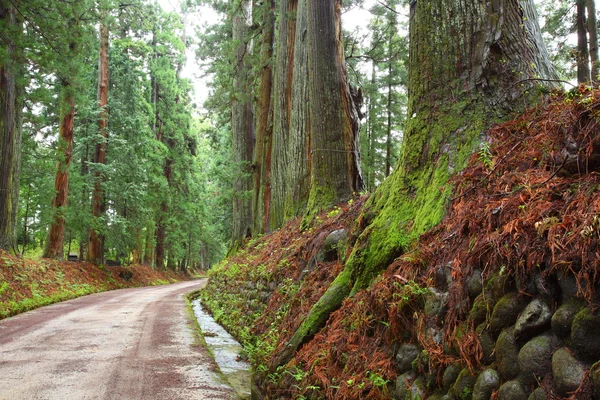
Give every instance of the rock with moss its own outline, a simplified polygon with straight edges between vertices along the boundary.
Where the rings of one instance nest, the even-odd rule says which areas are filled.
[[[419,377],[415,379],[409,389],[407,400],[421,400],[425,399],[426,395],[426,383],[424,377]]]
[[[574,356],[568,349],[563,347],[555,351],[552,357],[552,371],[555,390],[561,395],[568,398],[568,393],[574,391],[579,387],[585,376],[586,372],[585,368]]]
[[[548,398],[543,388],[537,388],[532,392],[528,398],[528,400],[548,400]]]
[[[405,344],[401,346],[396,354],[395,359],[397,367],[397,371],[401,374],[408,371],[412,369],[413,363],[416,359],[420,352],[417,346],[410,344]]]
[[[551,321],[552,332],[558,337],[562,339],[569,337],[571,333],[571,327],[577,313],[581,310],[582,306],[580,301],[571,300],[561,305],[552,316]]]
[[[512,292],[505,295],[498,301],[494,307],[490,321],[490,331],[499,331],[514,324],[516,322],[517,318],[526,305],[525,299],[516,292]]]
[[[325,239],[322,246],[317,255],[317,261],[324,262],[333,261],[337,259],[341,259],[343,255],[340,254],[348,239],[348,232],[344,229],[338,229],[330,233]]]
[[[468,400],[472,399],[473,389],[476,379],[476,377],[472,374],[468,368],[464,368],[460,373],[457,378],[452,388],[452,393],[456,399],[463,400]]]
[[[448,292],[442,292],[432,287],[430,287],[425,295],[425,305],[424,309],[425,315],[429,317],[433,317],[442,318],[447,310],[448,296]]]
[[[521,376],[525,382],[532,383],[537,381],[552,370],[552,356],[555,344],[553,337],[547,334],[535,337],[526,343],[519,352],[518,357],[518,363]]]
[[[600,314],[586,307],[577,313],[573,321],[571,329],[571,347],[582,360],[594,362],[600,359]]]
[[[482,273],[480,269],[475,269],[470,277],[468,277],[466,282],[467,286],[467,290],[468,296],[472,299],[477,297],[482,292],[483,288],[483,282]]]
[[[490,312],[493,305],[491,303],[491,299],[482,294],[477,297],[474,301],[468,316],[468,320],[474,324],[474,325],[478,325],[486,321],[488,312]]]
[[[459,364],[450,364],[445,370],[442,376],[442,387],[446,390],[450,390],[453,385],[457,379],[459,375],[462,370],[462,366]]]
[[[540,333],[550,326],[552,314],[549,306],[540,298],[536,298],[527,305],[518,318],[515,327],[515,335],[519,338],[528,338]]]
[[[500,376],[496,370],[492,369],[488,369],[480,373],[478,376],[473,389],[473,393],[472,400],[489,400],[493,392],[499,388],[500,384]]]
[[[479,334],[479,339],[481,346],[483,355],[482,362],[486,365],[488,365],[495,361],[496,354],[495,349],[496,343],[488,332],[484,331]]]
[[[514,333],[514,328],[507,329],[504,329],[500,334],[496,342],[495,352],[498,370],[504,380],[508,380],[514,378],[519,374],[518,359],[519,350]]]
[[[499,388],[498,393],[497,400],[527,400],[528,397],[521,383],[517,380],[512,380],[505,383]]]
[[[410,389],[417,376],[416,372],[412,371],[407,372],[402,374],[397,377],[395,383],[395,398],[401,400],[405,400],[410,392]]]

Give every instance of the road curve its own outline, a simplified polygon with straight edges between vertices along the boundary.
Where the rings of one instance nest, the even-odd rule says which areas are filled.
[[[119,290],[91,295],[45,307],[0,321],[0,400],[10,400],[151,399],[156,400],[179,399],[232,399],[236,397],[215,372],[216,368],[206,349],[197,342],[194,326],[185,307],[184,294],[204,286],[205,280],[176,283],[171,285]]]

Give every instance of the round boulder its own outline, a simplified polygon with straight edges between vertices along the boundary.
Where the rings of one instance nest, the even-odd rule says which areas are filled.
[[[500,387],[500,377],[497,371],[492,369],[488,369],[479,374],[474,386],[472,400],[489,400],[493,392]]]
[[[416,345],[410,344],[403,344],[400,348],[396,354],[395,359],[397,365],[398,371],[401,374],[408,371],[412,369],[412,364],[419,354],[419,350]]]
[[[514,324],[518,316],[525,307],[527,303],[523,297],[518,295],[519,294],[514,292],[505,295],[498,301],[494,307],[490,321],[490,330],[494,331],[498,331]]]
[[[519,352],[518,357],[518,363],[520,372],[526,383],[527,382],[534,382],[548,373],[552,370],[552,357],[554,342],[551,336],[547,335],[542,335],[534,338],[524,345]]]
[[[508,380],[516,377],[519,374],[518,361],[519,348],[514,335],[514,328],[506,329],[501,332],[496,342],[495,348],[495,352],[498,370],[504,380]]]
[[[555,387],[558,393],[564,397],[568,397],[568,393],[574,391],[579,387],[585,376],[586,371],[584,367],[573,355],[567,348],[560,348],[552,355],[552,371]]]
[[[571,328],[571,346],[578,356],[585,361],[594,362],[600,359],[600,314],[591,312],[591,309],[586,307],[577,313],[573,321]]]
[[[524,390],[520,382],[516,380],[512,380],[505,383],[499,388],[497,400],[527,400],[527,395]]]
[[[530,337],[543,331],[546,327],[550,325],[552,314],[548,305],[540,298],[536,298],[528,304],[518,318],[515,327],[515,334],[517,338]]]
[[[582,306],[580,302],[576,301],[570,301],[565,303],[558,308],[552,317],[551,322],[552,330],[556,336],[563,339],[569,336],[571,332],[571,327],[577,313],[581,310]]]

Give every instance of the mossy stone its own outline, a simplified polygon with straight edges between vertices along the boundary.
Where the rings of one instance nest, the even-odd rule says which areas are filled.
[[[402,374],[412,369],[412,365],[415,360],[420,352],[416,345],[410,344],[403,344],[400,348],[396,354],[395,359],[397,365],[398,373]]]
[[[525,382],[534,382],[541,378],[552,370],[552,357],[554,345],[553,338],[549,335],[539,335],[528,342],[520,349],[518,356],[518,362],[520,373]]]
[[[448,292],[442,292],[432,287],[430,287],[425,295],[425,304],[424,311],[425,315],[429,317],[433,317],[442,318],[447,310],[448,296]]]
[[[518,361],[519,348],[516,341],[513,328],[502,330],[496,342],[495,352],[498,370],[504,380],[508,380],[516,377],[519,374]]]
[[[446,368],[442,377],[442,385],[444,389],[449,390],[453,385],[461,372],[462,368],[459,364],[451,364]]]
[[[555,389],[561,395],[568,398],[568,393],[574,391],[579,387],[585,376],[586,370],[584,367],[567,348],[560,348],[552,355],[552,371]]]
[[[573,321],[571,329],[571,347],[582,360],[594,362],[600,359],[600,314],[592,312],[590,308],[586,307],[577,313]]]
[[[452,393],[457,399],[464,400],[472,400],[473,389],[476,379],[476,377],[472,374],[468,368],[464,368],[460,373],[454,384],[452,388]]]
[[[478,296],[482,292],[483,288],[483,284],[482,273],[480,269],[475,269],[470,277],[467,278],[467,292],[470,298],[472,299]]]
[[[493,392],[500,387],[500,377],[497,371],[493,369],[488,369],[480,373],[478,376],[473,389],[473,395],[472,400],[489,400]]]
[[[396,398],[401,400],[405,400],[413,381],[418,377],[414,371],[409,371],[405,373],[398,376],[395,383]]]
[[[513,380],[505,383],[499,388],[497,400],[527,400],[527,395],[524,390],[521,384],[518,380]]]
[[[418,377],[412,384],[409,389],[407,400],[420,400],[425,399],[426,387],[426,383],[424,377]]]
[[[477,297],[474,301],[468,316],[469,321],[472,321],[476,326],[486,321],[487,316],[491,309],[491,299],[482,294]]]
[[[566,338],[570,335],[571,331],[571,327],[576,315],[580,311],[582,307],[582,303],[578,301],[568,301],[560,306],[553,315],[551,319],[551,325],[553,333],[558,337],[562,339]]]
[[[538,388],[532,392],[528,398],[528,400],[548,400],[548,398],[543,388]]]
[[[495,361],[495,346],[496,344],[491,335],[487,332],[482,332],[479,336],[480,343],[482,348],[483,355],[482,362],[486,365],[488,365]]]
[[[514,282],[506,275],[501,275],[500,273],[496,273],[487,281],[486,286],[486,291],[492,294],[493,297],[497,299],[502,297],[509,292],[514,289]]]
[[[540,298],[536,298],[527,305],[519,316],[515,325],[515,334],[519,339],[528,338],[540,333],[550,325],[552,314],[548,304]]]
[[[514,324],[518,316],[527,304],[524,298],[515,292],[513,292],[503,296],[496,304],[494,307],[490,321],[490,329],[493,331],[499,331]]]

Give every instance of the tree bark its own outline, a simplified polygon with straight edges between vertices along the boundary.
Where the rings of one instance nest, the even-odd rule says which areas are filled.
[[[9,1],[0,0],[0,17],[4,26],[9,28],[9,34],[4,38],[5,48],[5,55],[0,60],[0,181],[0,249],[8,251],[14,247],[15,234],[14,215],[17,207],[13,202],[14,176],[16,145],[16,106],[17,98],[16,94],[15,61],[16,47],[11,30],[15,28],[16,22],[16,10]]]
[[[355,192],[362,190],[363,183],[359,163],[358,137],[359,119],[349,88],[341,39],[340,1],[336,0],[319,1],[315,0],[307,0],[308,74],[308,85],[310,125],[310,191],[305,220],[305,224],[317,213],[338,203],[349,200]]]
[[[57,171],[55,177],[55,195],[52,201],[52,205],[53,219],[48,234],[43,255],[44,258],[64,259],[63,246],[65,226],[65,217],[64,215],[67,205],[69,185],[69,174],[73,145],[73,131],[74,125],[75,103],[71,85],[68,80],[64,80],[63,84],[60,109],[61,109],[61,120],[59,136],[59,152],[61,152],[61,158],[57,165]]]
[[[595,0],[587,0],[586,4],[587,10],[587,24],[589,39],[589,49],[591,69],[591,80],[598,83],[600,71],[600,64],[598,52],[598,28],[596,14]]]
[[[243,0],[236,7],[233,19],[233,40],[238,46],[235,59],[234,91],[232,109],[232,155],[234,164],[240,168],[234,180],[232,235],[232,249],[238,248],[242,241],[252,235],[252,176],[250,171],[253,158],[254,139],[254,120],[252,103],[251,90],[249,82],[249,45],[245,42],[248,40],[250,5],[249,0]]]
[[[590,82],[589,52],[588,47],[586,19],[586,0],[577,0],[576,15],[577,37],[577,79],[579,84],[587,83]]]
[[[270,229],[276,229],[282,226],[286,219],[286,201],[290,188],[296,183],[288,179],[287,172],[292,167],[287,164],[293,160],[288,160],[288,151],[290,136],[290,116],[292,108],[292,83],[294,76],[294,56],[297,20],[299,16],[297,12],[298,6],[298,0],[282,0],[280,4],[279,17],[279,23],[277,27],[277,37],[273,95],[273,126],[271,176]]]
[[[271,173],[272,117],[272,109],[271,105],[273,73],[272,65],[275,22],[275,0],[264,1],[262,8],[261,23],[262,30],[260,52],[260,63],[261,67],[258,97],[258,103],[256,107],[256,142],[254,156],[254,167],[253,172],[254,176],[253,223],[253,232],[258,233],[266,233],[269,228],[270,204],[271,191],[270,184]]]
[[[105,16],[102,16],[102,20],[100,26],[100,38],[99,71],[98,96],[99,101],[100,115],[98,123],[101,140],[97,143],[94,162],[102,165],[106,164],[106,152],[108,111],[107,107],[108,101],[108,27],[105,20]],[[105,204],[103,184],[105,180],[105,175],[100,171],[96,171],[94,186],[92,197],[92,216],[94,221],[90,232],[88,246],[88,261],[97,264],[101,264],[104,259],[104,236],[102,232],[102,218],[105,213]]]

